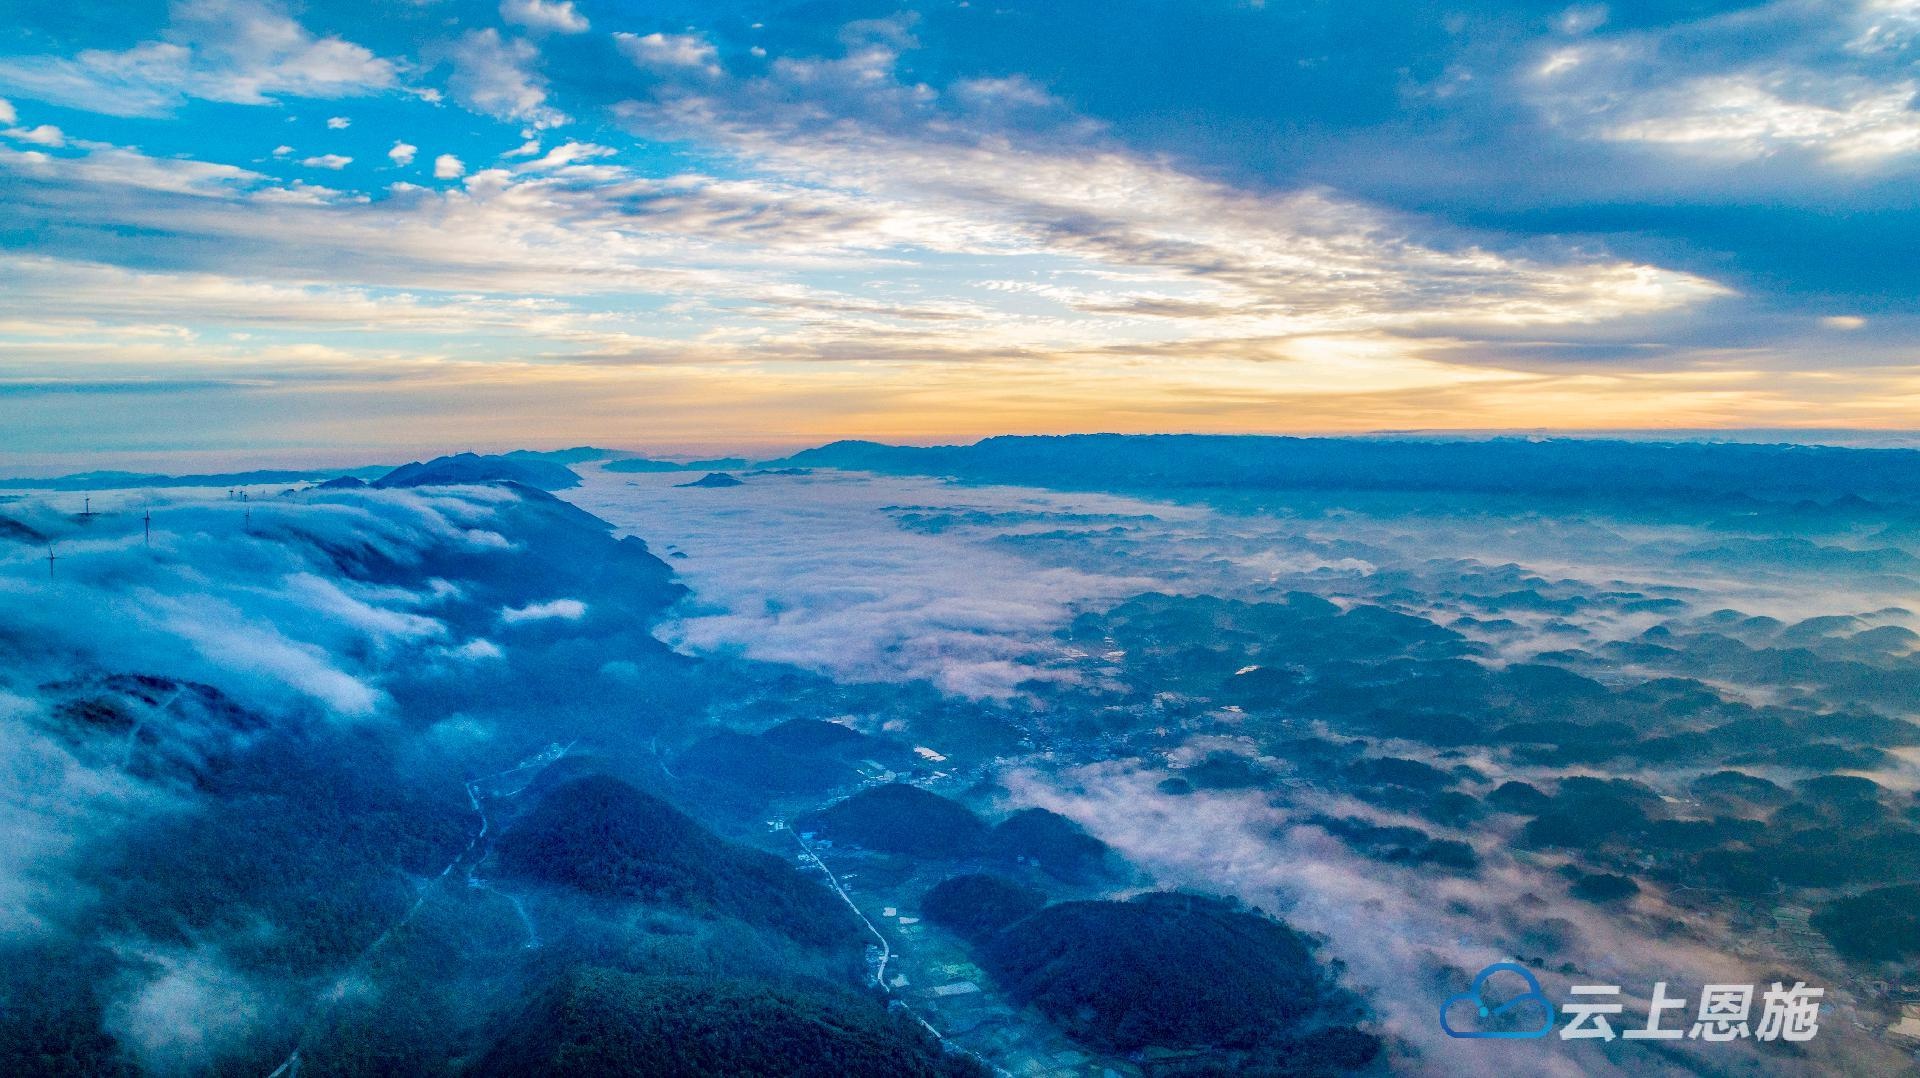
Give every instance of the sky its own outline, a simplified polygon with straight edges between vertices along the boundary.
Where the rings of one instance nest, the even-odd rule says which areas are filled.
[[[675,3],[530,0],[10,2],[0,23],[0,464],[43,470],[160,460],[392,459],[436,450],[592,443],[671,452],[789,448],[847,436],[930,443],[1012,432],[1486,429],[1913,429],[1920,407],[1915,258],[1920,229],[1920,0],[1652,1],[1637,4],[1015,1]]]

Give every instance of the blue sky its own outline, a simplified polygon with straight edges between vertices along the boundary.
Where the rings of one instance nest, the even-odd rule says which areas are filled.
[[[359,3],[186,0],[170,4],[24,5],[0,36],[0,457],[25,466],[170,457],[388,456],[413,450],[597,441],[667,450],[783,446],[850,434],[923,442],[1011,431],[1815,427],[1911,428],[1920,406],[1914,299],[1920,237],[1920,0],[1732,4],[940,3],[669,4],[531,0]]]

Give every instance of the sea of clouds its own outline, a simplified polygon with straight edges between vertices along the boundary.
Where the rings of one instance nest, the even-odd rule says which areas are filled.
[[[834,472],[750,476],[736,489],[679,488],[684,477],[619,475],[589,471],[574,501],[668,552],[694,595],[660,632],[680,649],[791,662],[855,681],[923,681],[989,708],[1019,701],[1023,688],[1096,683],[1103,658],[1075,653],[1056,635],[1076,617],[1146,591],[1270,600],[1286,590],[1310,591],[1346,605],[1368,602],[1458,627],[1493,665],[1637,638],[1655,625],[1694,625],[1727,608],[1789,624],[1826,615],[1854,619],[1851,630],[1920,627],[1916,537],[1894,526],[1866,530],[1804,514],[1755,518],[1661,508],[1640,515],[1502,503],[1326,496],[1268,509]],[[1171,795],[1157,788],[1169,760],[1094,759],[1066,766],[1038,756],[1001,772],[1011,803],[1043,806],[1072,817],[1165,883],[1234,894],[1324,936],[1354,985],[1372,1000],[1402,1068],[1437,1073],[1512,1064],[1508,1043],[1446,1041],[1435,1025],[1436,1004],[1475,968],[1511,956],[1516,938],[1580,968],[1581,980],[1622,984],[1631,1013],[1662,979],[1684,992],[1706,983],[1756,983],[1781,970],[1771,938],[1737,939],[1651,891],[1629,909],[1603,910],[1568,900],[1557,857],[1508,854],[1519,821],[1446,836],[1476,839],[1483,865],[1468,877],[1363,858],[1311,821],[1318,814],[1445,829],[1353,798],[1308,790],[1279,799],[1258,790]],[[1631,1055],[1578,1045],[1526,1057],[1537,1073],[1684,1071],[1753,1065],[1740,1045],[1709,1055],[1639,1044]],[[1383,742],[1374,748],[1510,778],[1493,754],[1470,748],[1446,761],[1409,742]],[[1881,1048],[1836,1017],[1822,1034],[1833,1058],[1882,1059]],[[1730,697],[1766,701],[1783,686],[1695,671]],[[1601,773],[1635,778],[1682,797],[1688,775],[1645,768]],[[1920,771],[1903,759],[1874,777],[1894,790],[1920,787]],[[1622,666],[1599,673],[1616,685],[1657,676]]]

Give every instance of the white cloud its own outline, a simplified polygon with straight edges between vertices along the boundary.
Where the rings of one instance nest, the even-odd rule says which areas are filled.
[[[1003,109],[1012,107],[1051,108],[1060,106],[1061,102],[1042,87],[1024,76],[1015,76],[1000,78],[981,78],[962,80],[954,84],[949,90],[955,97],[973,107]]]
[[[326,123],[327,128],[331,130],[342,130],[348,128],[352,121],[347,117],[339,116],[329,117]]]
[[[557,169],[581,162],[612,155],[616,152],[611,148],[591,143],[569,141],[556,147],[537,160],[528,162],[518,167],[530,171]]]
[[[326,154],[303,159],[300,163],[306,167],[337,171],[352,163],[353,157],[334,154]]]
[[[698,72],[710,76],[717,76],[721,73],[717,50],[711,42],[697,34],[666,34],[657,32],[644,35],[618,32],[614,35],[617,47],[632,62],[643,69]]]
[[[407,592],[385,592],[350,581],[338,581],[311,571],[302,571],[284,576],[279,585],[284,594],[309,611],[324,616],[337,625],[352,629],[376,651],[384,651],[394,646],[436,640],[446,636],[446,627],[438,621],[397,607],[414,598]]]
[[[735,325],[762,324],[758,332],[669,341],[646,323],[607,314],[525,322],[530,334],[554,333],[554,347],[652,359],[914,355],[926,359],[1136,347],[1147,339],[1256,353],[1261,339],[1284,339],[1288,356],[1347,334],[1342,361],[1363,374],[1381,367],[1350,362],[1370,330],[1552,324],[1669,310],[1717,293],[1711,283],[1632,263],[1524,261],[1470,248],[1425,247],[1379,211],[1323,193],[1289,196],[1240,192],[1108,149],[1028,151],[890,136],[853,127],[809,138],[776,123],[764,128],[720,128],[761,175],[723,180],[696,174],[643,178],[606,162],[579,163],[592,144],[575,143],[547,160],[563,169],[489,173],[447,193],[410,192],[347,211],[352,196],[284,185],[255,173],[116,150],[65,159],[12,163],[56,187],[107,182],[226,196],[195,211],[117,198],[49,201],[48,213],[113,210],[99,225],[145,224],[246,240],[258,254],[241,264],[223,253],[220,274],[337,280],[402,288],[560,293],[654,292],[735,302]],[[879,253],[917,250],[980,257],[1046,257],[1065,270],[1039,292],[884,298],[826,291],[791,279],[810,266],[860,273]],[[264,219],[261,200],[330,203],[325,218],[289,209]],[[434,170],[443,181],[464,175],[463,162],[444,154]],[[593,183],[576,182],[581,168],[594,168]]]
[[[586,604],[578,600],[564,598],[541,602],[532,603],[522,607],[502,609],[500,617],[505,624],[519,624],[550,620],[577,621],[585,615],[587,609]]]
[[[538,31],[574,34],[589,30],[589,21],[577,11],[572,0],[502,0],[499,11],[503,20]]]
[[[1644,147],[1705,162],[1739,163],[1786,156],[1800,156],[1836,171],[1865,172],[1884,169],[1920,154],[1920,83],[1886,58],[1905,49],[1920,24],[1920,5],[1910,0],[1868,0],[1842,12],[1778,3],[1661,28],[1608,34],[1554,47],[1535,61],[1529,83],[1534,100],[1549,121],[1579,137]]]
[[[57,148],[65,145],[66,141],[63,131],[52,125],[43,124],[30,128],[10,128],[0,131],[0,135],[20,142]]]
[[[252,189],[270,179],[260,173],[230,165],[175,158],[155,158],[123,147],[102,147],[95,143],[83,157],[53,158],[38,154],[19,154],[9,160],[4,149],[0,149],[0,166],[9,164],[31,174],[47,176],[64,175],[68,180],[87,185],[160,193],[185,194],[215,197]]]
[[[284,144],[275,147],[271,155],[277,158],[289,156],[294,152],[294,147]]]
[[[184,597],[156,592],[141,596],[146,621],[169,638],[190,644],[207,664],[231,663],[318,701],[340,716],[361,717],[373,714],[384,700],[384,694],[361,678],[335,665],[326,648],[285,634],[268,618],[241,607],[240,602],[208,596]]]
[[[454,69],[448,83],[455,100],[465,107],[498,119],[524,122],[536,128],[550,128],[569,122],[569,117],[547,106],[546,80],[533,69],[539,55],[537,49],[525,40],[506,40],[494,29],[467,32],[449,53]]]
[[[411,165],[418,151],[418,147],[400,140],[396,140],[388,152],[389,157],[395,165],[403,167]]]
[[[1128,151],[1070,122],[1043,138],[1008,138],[990,125],[979,131],[892,74],[890,52],[862,47],[843,59],[777,62],[765,77],[712,81],[701,72],[624,113],[636,128],[677,138],[695,132],[731,158],[726,175],[639,175],[587,142],[567,141],[528,167],[479,171],[465,183],[371,199],[259,176],[120,151],[49,160],[0,157],[0,166],[32,175],[35,210],[65,217],[111,246],[129,223],[207,239],[191,257],[228,283],[336,280],[345,290],[402,289],[416,302],[357,302],[366,330],[445,317],[478,290],[505,311],[516,293],[524,305],[511,361],[687,365],[744,361],[879,362],[928,368],[991,359],[1029,370],[1031,357],[1047,354],[1135,382],[1145,369],[1218,399],[1252,401],[1283,390],[1347,396],[1445,385],[1490,374],[1462,342],[1523,327],[1589,325],[1679,310],[1726,293],[1702,278],[1583,251],[1491,252],[1334,192],[1243,191]],[[956,284],[942,259],[997,260],[1019,289]],[[192,207],[123,193],[67,193],[111,179],[159,191],[166,182],[210,197]],[[1007,82],[969,86],[959,106],[1047,101],[1033,85]],[[883,263],[897,290],[862,294],[822,279],[867,280]],[[531,297],[658,296],[660,303],[610,304]],[[444,153],[432,170],[442,182],[467,175],[464,161]],[[1421,338],[1441,340],[1462,362],[1428,362]],[[461,341],[476,362],[501,352]],[[371,363],[372,340],[333,348],[352,347]]]
[[[528,139],[519,146],[502,154],[503,158],[531,157],[540,154],[542,143],[537,139]]]
[[[884,506],[952,504],[953,492],[934,479],[861,479],[827,473],[804,477],[759,479],[715,498],[677,488],[680,476],[637,477],[587,470],[585,485],[568,493],[569,500],[653,544],[675,544],[689,555],[673,564],[700,601],[661,633],[681,648],[698,653],[743,653],[751,658],[796,664],[852,680],[926,680],[947,693],[974,698],[1006,698],[1025,680],[1054,678],[1047,662],[1059,653],[1050,633],[1071,620],[1076,602],[1113,598],[1152,588],[1152,580],[1123,568],[1111,575],[1028,563],[994,546],[995,534],[930,534],[901,528]],[[995,509],[1140,512],[1143,503],[1101,495],[1060,495],[985,486],[967,490],[960,512]]]
[[[1915,0],[1870,0],[1860,8],[1857,34],[1848,44],[1849,51],[1868,56],[1899,53],[1920,38],[1920,3]]]
[[[240,1046],[272,1009],[265,1002],[271,995],[205,947],[181,950],[151,951],[127,956],[152,973],[106,1009],[102,1027],[127,1046],[146,1068],[156,1074],[187,1074],[209,1070],[222,1054]]]
[[[979,255],[1033,253],[1076,259],[1157,282],[1139,295],[1114,286],[1076,306],[1079,313],[1181,319],[1194,334],[1239,340],[1422,324],[1521,326],[1594,322],[1692,305],[1727,291],[1699,277],[1629,262],[1585,257],[1537,261],[1458,244],[1426,244],[1415,233],[1420,224],[1325,190],[1254,192],[1229,187],[1125,150],[1069,123],[1051,140],[1013,140],[990,130],[976,133],[931,110],[924,87],[903,85],[892,77],[893,51],[872,45],[828,61],[779,60],[765,79],[735,80],[711,89],[682,85],[653,104],[630,103],[619,111],[644,133],[688,137],[695,131],[769,174],[793,184],[846,193],[873,215],[866,238],[889,232],[898,243]]]
[[[1555,29],[1562,34],[1573,36],[1589,33],[1605,24],[1610,16],[1608,8],[1601,4],[1571,6],[1564,11],[1555,19]]]
[[[172,5],[170,22],[160,40],[144,42],[120,51],[89,49],[70,57],[40,56],[0,58],[0,85],[45,101],[112,115],[154,116],[167,114],[190,98],[242,104],[267,104],[282,96],[332,98],[366,95],[393,87],[398,79],[396,64],[337,36],[315,37],[272,0],[182,0]]]
[[[475,638],[457,647],[445,649],[445,654],[449,657],[471,662],[477,662],[502,659],[505,655],[504,649],[493,642],[482,638]]]
[[[1751,160],[1786,150],[1806,150],[1832,166],[1870,168],[1920,151],[1920,113],[1913,109],[1917,88],[1911,81],[1884,87],[1856,80],[1823,79],[1816,98],[1808,95],[1797,77],[1743,74],[1687,80],[1667,91],[1647,93],[1598,130],[1608,140],[1665,146],[1738,160]]]
[[[70,861],[83,848],[81,836],[96,840],[129,820],[150,819],[176,806],[162,791],[151,789],[114,768],[75,756],[76,747],[48,735],[44,702],[0,689],[0,833],[7,835],[7,856],[0,860],[0,937],[10,942],[46,930],[72,908],[78,889],[68,876]],[[11,604],[35,602],[33,594],[0,582],[0,591]],[[18,651],[9,662],[14,671],[23,672],[27,654]],[[71,670],[46,670],[47,676],[70,676]]]
[[[0,97],[0,124],[12,124],[17,122],[17,114],[15,108],[8,100]]]

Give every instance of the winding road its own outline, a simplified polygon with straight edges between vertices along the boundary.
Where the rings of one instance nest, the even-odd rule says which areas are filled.
[[[892,956],[892,948],[886,937],[854,902],[836,876],[801,835],[794,831],[783,822],[780,827],[792,835],[806,859],[823,873],[832,888],[880,943],[880,959],[874,976],[881,990],[891,996],[891,989],[886,980],[886,967]]]
[[[838,878],[801,835],[790,828],[784,821],[779,826],[793,837],[804,858],[821,871],[833,889],[880,944],[880,958],[874,974],[877,985],[891,1000],[891,1006],[897,1007],[919,1024],[946,1049],[954,1051],[966,1051],[948,1041],[946,1037],[920,1014],[904,1001],[895,996],[886,980],[886,969],[893,956],[893,950],[887,938],[857,905]],[[988,1064],[998,1075],[1009,1075],[1006,1071]]]

